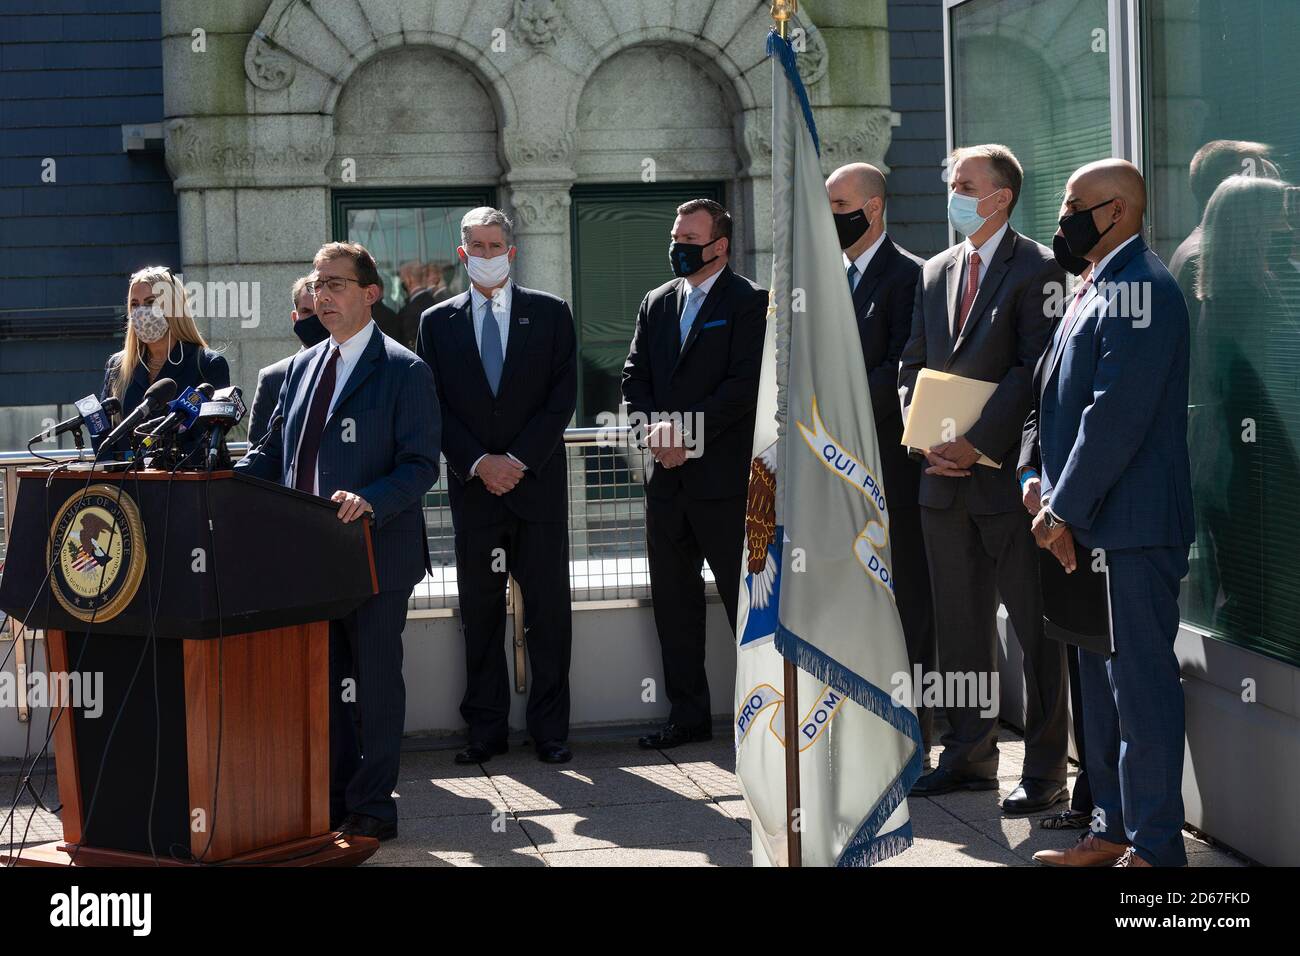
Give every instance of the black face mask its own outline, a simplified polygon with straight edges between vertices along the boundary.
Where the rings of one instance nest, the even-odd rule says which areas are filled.
[[[1053,236],[1052,247],[1055,259],[1064,270],[1073,275],[1078,276],[1090,265],[1089,260],[1071,254],[1065,237],[1058,233]]]
[[[833,213],[834,220],[841,249],[845,250],[849,248],[871,229],[871,223],[865,209],[861,208],[847,213]]]
[[[307,349],[328,338],[330,333],[323,326],[318,316],[312,315],[302,317],[293,324],[293,331]]]
[[[1115,197],[1088,208],[1062,217],[1059,222],[1068,250],[1072,255],[1082,258],[1095,247],[1102,237],[1114,227],[1114,222],[1104,231],[1098,231],[1092,216],[1092,211],[1115,201]]]
[[[703,251],[706,246],[711,245],[718,240],[712,240],[708,243],[700,244],[692,244],[677,242],[672,242],[670,246],[670,265],[675,276],[684,278],[697,272],[716,260],[718,256],[705,260],[703,256]]]

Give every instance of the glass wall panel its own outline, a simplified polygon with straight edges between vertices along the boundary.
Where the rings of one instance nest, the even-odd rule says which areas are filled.
[[[1300,36],[1300,4],[1292,0],[1151,0],[1143,5],[1144,152],[1149,186],[1148,221],[1156,251],[1169,263],[1185,292],[1192,318],[1192,376],[1189,423],[1198,534],[1182,596],[1184,618],[1226,639],[1300,664],[1300,563],[1295,546],[1300,527],[1300,208],[1295,182],[1300,175],[1300,61],[1294,45]]]
[[[1111,155],[1107,0],[972,0],[951,10],[953,141],[958,146],[997,142],[1006,145],[1019,157],[1025,172],[1024,186],[1011,220],[1014,229],[1048,246],[1056,229],[1061,196],[1068,177],[1079,165]]]

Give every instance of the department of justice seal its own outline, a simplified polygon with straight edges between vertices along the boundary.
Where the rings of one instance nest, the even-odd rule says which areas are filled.
[[[71,615],[84,622],[105,622],[119,615],[134,598],[144,573],[146,554],[143,526],[138,506],[124,490],[105,484],[97,484],[70,498],[59,510],[52,523],[47,566],[50,571],[50,586],[59,604]]]

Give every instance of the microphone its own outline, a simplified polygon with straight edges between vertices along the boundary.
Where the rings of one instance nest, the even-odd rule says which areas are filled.
[[[242,399],[242,390],[237,386],[230,386],[220,390],[214,394],[211,401],[203,403],[193,427],[197,428],[201,425],[209,428],[209,440],[207,460],[207,467],[209,471],[213,470],[219,458],[226,433],[241,421],[247,411]]]
[[[212,398],[214,391],[214,387],[206,382],[196,387],[189,387],[177,398],[166,405],[169,413],[162,421],[142,442],[142,448],[149,449],[174,433],[184,431],[193,425],[199,413],[202,402]]]
[[[78,414],[34,436],[28,444],[53,440],[61,435],[79,429],[84,424],[89,428],[92,438],[97,437],[111,426],[111,416],[120,412],[121,404],[117,398],[110,397],[101,402],[93,393],[75,402]],[[80,438],[77,444],[80,448]]]
[[[139,406],[128,415],[106,436],[99,449],[101,455],[118,443],[125,437],[132,435],[135,426],[144,420],[160,413],[177,392],[177,386],[174,380],[169,378],[163,378],[156,381],[146,392]]]

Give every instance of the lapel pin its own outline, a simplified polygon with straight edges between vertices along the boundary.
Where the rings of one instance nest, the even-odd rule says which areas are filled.
[[[518,319],[518,325],[529,325],[530,321],[529,317],[525,316],[520,316]]]

